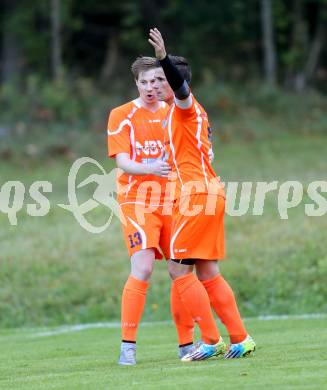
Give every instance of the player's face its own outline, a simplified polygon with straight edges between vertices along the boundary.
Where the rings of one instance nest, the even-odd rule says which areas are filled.
[[[160,67],[155,69],[155,81],[156,79],[155,86],[154,86],[158,99],[169,103],[173,100],[173,95],[174,97],[173,91],[170,86],[165,76],[163,69]]]
[[[157,96],[154,87],[156,81],[155,78],[155,69],[151,69],[151,70],[140,72],[138,79],[137,81],[136,79],[136,85],[138,89],[140,96],[140,97],[145,103],[149,104],[156,103],[157,101]]]

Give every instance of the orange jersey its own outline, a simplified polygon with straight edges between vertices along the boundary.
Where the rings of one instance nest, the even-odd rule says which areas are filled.
[[[112,110],[109,117],[108,126],[108,153],[110,157],[114,157],[120,153],[128,153],[131,160],[140,163],[146,164],[154,161],[162,155],[164,147],[164,131],[162,127],[162,122],[170,107],[162,101],[159,108],[156,112],[152,112],[142,107],[134,100]],[[118,185],[120,189],[118,199],[119,203],[128,202],[134,202],[138,200],[154,203],[160,203],[162,197],[164,192],[167,179],[152,175],[147,175],[139,176],[125,173],[119,177]],[[145,190],[146,186],[140,187],[143,182],[154,181],[159,185]],[[137,199],[138,194],[142,193],[142,197]]]
[[[209,135],[210,128],[207,114],[200,104],[196,100],[192,94],[192,106],[186,109],[182,109],[175,104],[171,108],[165,124],[165,134],[166,142],[169,146],[169,162],[171,163],[173,170],[177,175],[176,190],[173,196],[176,199],[183,195],[183,191],[189,191],[192,186],[191,193],[201,193],[205,194],[212,193],[217,193],[218,195],[225,196],[223,186],[213,169],[209,161],[209,151],[211,147],[211,143],[209,139]],[[196,182],[195,186],[190,182]]]

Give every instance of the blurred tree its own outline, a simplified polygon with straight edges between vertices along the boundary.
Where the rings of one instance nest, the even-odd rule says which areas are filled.
[[[315,1],[293,0],[293,9],[290,28],[290,43],[288,49],[284,51],[283,56],[286,69],[286,85],[300,92],[307,87],[308,83],[312,81],[314,72],[318,65],[319,59],[321,53],[326,39],[325,28],[327,21],[327,4],[326,0]]]
[[[262,77],[271,83],[276,83],[277,77],[280,81],[285,80],[285,85],[300,90],[315,82],[318,69],[321,75],[326,67],[325,49],[327,14],[326,8],[327,0],[234,0],[215,2],[208,0],[175,0],[171,2],[164,0],[96,0],[48,0],[36,2],[32,0],[0,0],[2,5],[0,16],[1,52],[1,80],[5,81],[33,73],[42,78],[57,78],[63,67],[67,76],[86,76],[100,82],[100,86],[121,80],[122,88],[126,83],[126,72],[130,64],[138,54],[152,55],[152,50],[147,41],[149,27],[158,26],[166,39],[168,51],[188,58],[192,66],[195,80],[214,80],[218,78],[241,82]]]
[[[264,73],[266,82],[270,84],[275,85],[277,80],[276,71],[276,55],[274,39],[273,17],[272,12],[272,4],[271,0],[261,0],[261,19],[263,35],[264,61]]]
[[[109,6],[108,1],[102,0],[98,0],[96,3],[92,0],[71,0],[69,20],[69,25],[66,31],[66,42],[65,57],[69,66],[79,72],[85,73],[90,76],[101,76],[102,79],[108,79],[115,72],[118,59],[120,56],[120,48],[121,20],[123,11],[121,9],[123,5],[117,0],[112,0]]]
[[[5,82],[13,80],[16,80],[20,72],[22,65],[22,56],[20,43],[13,17],[13,13],[17,6],[17,0],[3,0],[3,8],[1,22],[2,26],[1,30],[2,34],[2,47],[1,60],[2,64],[1,69],[1,80]]]
[[[59,78],[62,66],[62,62],[61,51],[62,53],[61,44],[61,32],[60,9],[60,0],[51,0],[50,14],[51,24],[51,43],[52,41],[51,50],[51,63],[52,73],[54,80]]]
[[[325,45],[326,41],[326,34],[327,12],[327,1],[325,0],[321,2],[321,3],[317,12],[317,21],[316,23],[314,37],[313,37],[307,60],[305,66],[304,71],[304,75],[305,83],[310,83],[313,78],[319,62],[320,56]]]
[[[119,51],[119,36],[117,31],[114,27],[107,38],[107,45],[104,60],[101,71],[101,80],[104,81],[108,81],[114,73],[114,72],[116,68],[118,59]]]
[[[258,61],[257,51],[259,44],[258,35],[258,22],[260,21],[258,13],[258,0],[250,0],[246,2],[239,0],[218,3],[207,0],[176,0],[167,5],[161,13],[161,21],[166,38],[169,50],[185,55],[191,62],[196,77],[206,77],[210,74],[219,78],[226,77],[241,79],[250,75],[257,76],[260,68]]]

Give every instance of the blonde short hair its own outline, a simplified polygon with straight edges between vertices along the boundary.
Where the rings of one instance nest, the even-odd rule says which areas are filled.
[[[140,56],[132,63],[131,68],[132,73],[135,79],[138,80],[139,74],[142,72],[158,67],[158,64],[156,58],[143,56]]]

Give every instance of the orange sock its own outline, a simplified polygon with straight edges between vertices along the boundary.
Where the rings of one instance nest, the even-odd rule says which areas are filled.
[[[218,342],[220,335],[211,310],[210,303],[206,290],[198,279],[193,273],[189,273],[174,280],[173,282],[176,286],[182,302],[200,328],[202,340],[208,344],[214,344]]]
[[[175,325],[177,333],[178,338],[179,346],[190,344],[193,342],[194,324],[193,318],[190,313],[185,307],[179,295],[176,284],[172,282],[171,289],[171,311],[172,315]]]
[[[138,326],[142,316],[145,304],[146,298],[147,289],[149,284],[148,282],[139,280],[131,276],[129,276],[123,290],[121,306],[121,315],[122,337],[122,341],[136,342],[136,335]]]
[[[244,340],[247,336],[247,332],[244,326],[239,312],[234,294],[230,286],[220,274],[212,279],[203,281],[202,282],[208,294],[211,305],[222,322],[226,327],[229,334],[231,343],[238,343]]]

